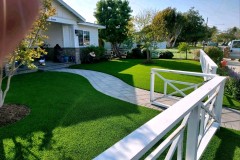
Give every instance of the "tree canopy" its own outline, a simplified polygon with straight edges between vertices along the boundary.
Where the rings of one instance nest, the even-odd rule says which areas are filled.
[[[132,11],[127,0],[101,0],[97,2],[96,11],[95,10],[94,15],[96,18],[98,23],[107,27],[106,28],[99,31],[100,38],[101,38],[107,41],[111,42],[113,49],[117,54],[119,53],[118,49],[118,45],[122,43],[123,41],[127,39],[128,35],[129,28],[128,25],[131,17],[131,13]]]
[[[168,8],[158,12],[155,16],[152,23],[154,29],[158,36],[166,40],[167,40],[169,48],[170,46],[171,48],[173,44],[174,45],[179,35],[180,35],[185,24],[185,18],[181,12],[177,12],[175,8],[168,7]]]
[[[190,9],[190,10],[185,13],[184,14],[184,15],[186,18],[185,26],[184,27],[181,36],[181,41],[190,42],[195,42],[203,40],[206,38],[206,34],[207,30],[205,23],[204,25],[204,20],[202,16],[200,15],[198,11],[193,8]]]

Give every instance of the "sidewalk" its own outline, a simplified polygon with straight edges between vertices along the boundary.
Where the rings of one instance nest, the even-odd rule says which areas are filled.
[[[117,78],[113,76],[103,73],[94,71],[77,69],[60,69],[55,71],[66,72],[80,75],[88,79],[92,86],[97,90],[107,95],[127,102],[146,107],[159,110],[164,110],[160,108],[150,104],[150,100],[149,99],[150,95],[149,91],[133,87],[129,85]],[[221,126],[224,127],[233,129],[238,130],[240,130],[240,113],[239,111],[227,108],[223,108],[222,113],[222,121]],[[175,103],[176,101],[175,102],[171,101],[168,99],[164,99],[160,102],[171,105]]]

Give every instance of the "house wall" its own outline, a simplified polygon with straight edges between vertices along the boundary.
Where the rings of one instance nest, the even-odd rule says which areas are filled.
[[[63,43],[63,47],[68,48],[73,48],[75,47],[74,40],[74,32],[73,25],[62,25],[63,35],[64,38]]]
[[[80,22],[80,19],[79,19],[75,16],[73,14],[60,4],[58,2],[54,1],[52,3],[53,6],[56,10],[56,14],[48,19],[50,20],[48,21],[55,22],[69,24],[73,24],[77,25],[78,22]]]
[[[87,26],[81,25],[79,25],[75,27],[75,29],[80,30],[89,31],[90,33],[90,45],[99,46],[98,38],[99,40],[98,33],[98,29],[94,27]],[[74,36],[75,40],[75,46],[78,46],[79,47],[78,35],[77,37],[76,35]],[[81,47],[85,47],[87,46],[83,46]]]
[[[62,24],[58,23],[51,23],[48,25],[48,29],[44,34],[48,36],[48,39],[45,40],[48,45],[49,43],[49,47],[52,48],[57,44],[60,44],[58,45],[62,46],[64,45],[63,40],[63,33]]]
[[[48,56],[49,60],[53,58],[53,49],[56,44],[58,44],[63,48],[65,53],[63,54],[67,54],[71,56],[75,53],[75,62],[77,63],[81,63],[80,60],[80,54],[81,48],[85,47],[87,46],[79,46],[78,36],[75,34],[75,30],[79,30],[88,31],[90,32],[90,45],[99,46],[98,39],[98,28],[97,26],[93,26],[95,27],[78,24],[85,21],[84,20],[84,19],[80,17],[80,18],[74,14],[68,9],[56,0],[52,2],[53,7],[56,9],[56,15],[53,16],[48,19],[48,21],[51,22],[47,29],[49,30],[44,33],[50,38],[46,40],[46,43],[50,45],[48,49],[49,54]]]

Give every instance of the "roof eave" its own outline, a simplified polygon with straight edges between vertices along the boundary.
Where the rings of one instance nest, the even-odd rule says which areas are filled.
[[[106,29],[106,27],[102,25],[92,23],[86,22],[82,22],[84,23],[78,23],[78,24],[86,26],[94,27],[100,29]]]

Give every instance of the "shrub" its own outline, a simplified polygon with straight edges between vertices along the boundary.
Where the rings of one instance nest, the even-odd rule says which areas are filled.
[[[209,46],[211,47],[206,47],[204,50],[207,54],[215,63],[219,65],[223,58],[223,51],[217,47],[215,47]]]
[[[160,55],[159,58],[166,59],[172,59],[174,55],[173,53],[167,50],[165,51],[160,51]]]
[[[193,50],[192,52],[194,56],[194,60],[199,60],[200,54],[200,50],[198,49]]]
[[[240,79],[234,78],[229,77],[227,81],[226,80],[225,89],[225,93],[226,93],[234,98],[238,100],[240,100]]]
[[[131,55],[133,59],[134,58],[142,58],[141,48],[137,47],[138,48],[133,48],[132,51]]]
[[[181,42],[178,47],[179,52],[180,51],[184,51],[186,54],[186,60],[187,58],[187,52],[189,49],[189,45],[185,42]]]
[[[147,58],[147,49],[149,52],[151,51],[146,48],[144,48],[141,50],[142,54],[142,56],[141,54],[142,58]]]
[[[81,51],[81,60],[83,63],[87,63],[88,61],[89,54],[90,52],[94,52],[96,56],[94,59],[98,61],[102,60],[104,57],[105,49],[103,47],[90,46],[83,48]]]

